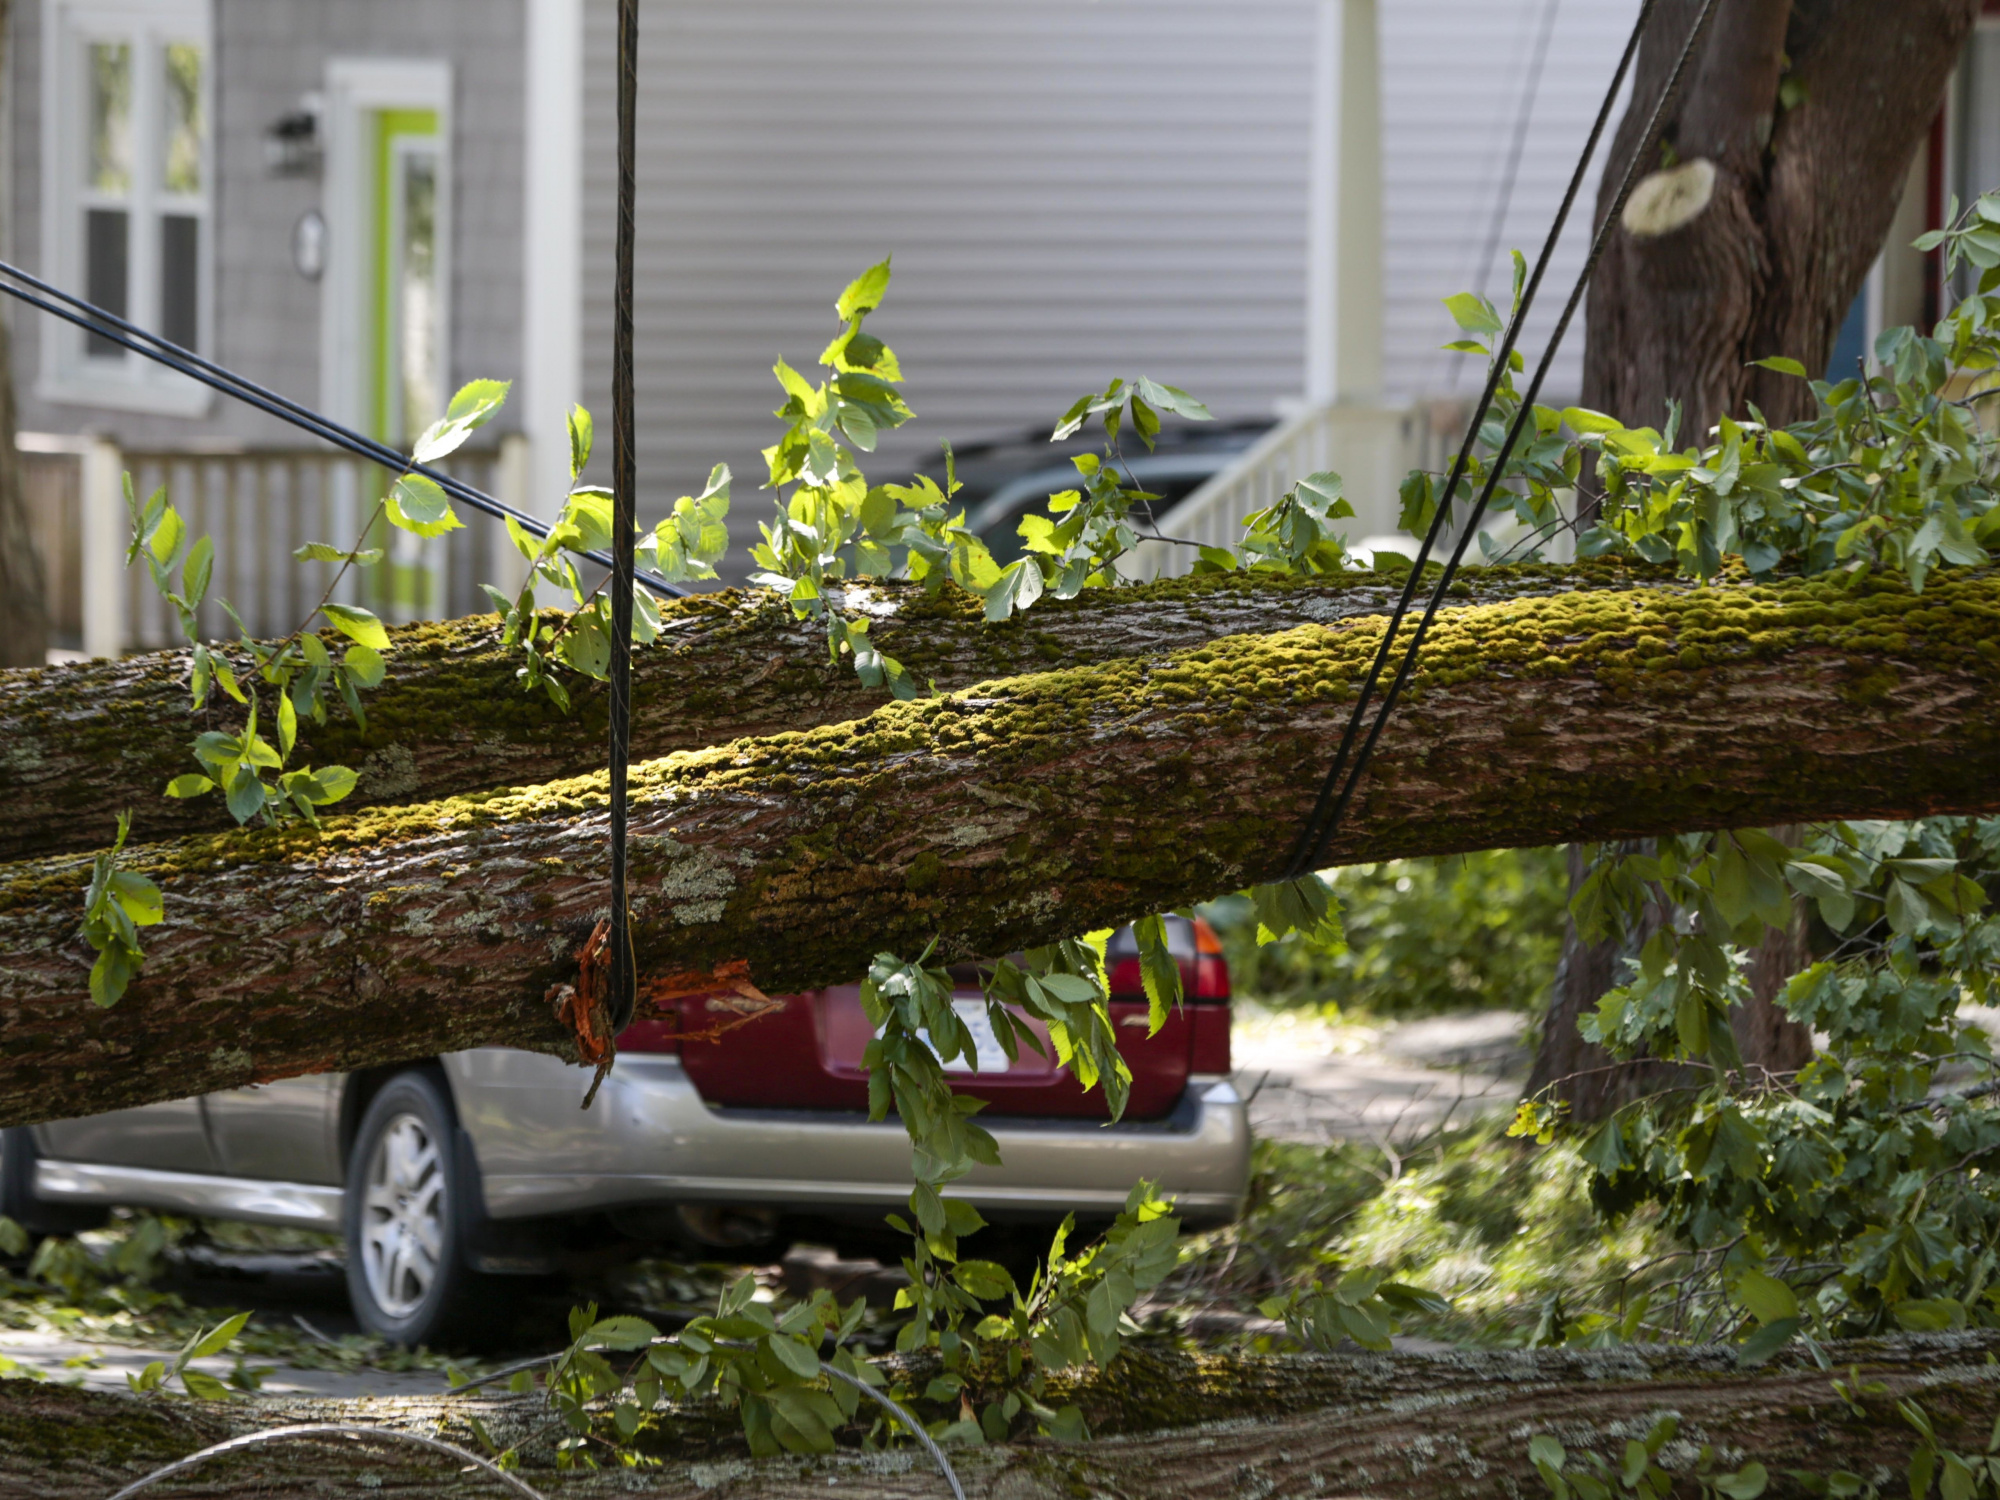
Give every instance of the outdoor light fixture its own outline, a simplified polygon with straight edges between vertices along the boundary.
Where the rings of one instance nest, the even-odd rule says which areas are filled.
[[[316,176],[321,171],[323,148],[320,136],[320,120],[324,106],[322,97],[314,91],[301,96],[298,109],[281,117],[264,131],[265,160],[270,173],[279,176]]]
[[[319,280],[325,268],[327,227],[324,219],[318,209],[310,209],[297,220],[292,231],[291,246],[294,265],[299,274],[310,281]]]

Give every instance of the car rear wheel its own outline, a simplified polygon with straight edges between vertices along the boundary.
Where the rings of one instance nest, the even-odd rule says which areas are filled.
[[[398,1344],[413,1345],[475,1337],[495,1319],[502,1304],[495,1294],[494,1279],[476,1272],[466,1263],[462,1192],[477,1186],[458,1182],[455,1116],[445,1082],[430,1070],[412,1070],[393,1077],[372,1099],[361,1123],[348,1164],[344,1207],[348,1289],[357,1320],[369,1331]]]

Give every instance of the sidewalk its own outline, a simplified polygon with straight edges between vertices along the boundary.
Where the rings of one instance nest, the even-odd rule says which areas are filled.
[[[1333,1022],[1294,1013],[1275,1013],[1240,1007],[1232,1039],[1236,1087],[1249,1101],[1253,1129],[1262,1137],[1320,1145],[1342,1138],[1394,1142],[1412,1141],[1448,1123],[1463,1124],[1485,1115],[1513,1111],[1530,1058],[1521,1040],[1527,1018],[1514,1011],[1470,1012],[1381,1027]]]

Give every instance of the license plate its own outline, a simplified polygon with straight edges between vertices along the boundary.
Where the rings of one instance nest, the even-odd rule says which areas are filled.
[[[1004,1073],[1010,1064],[1007,1054],[993,1029],[985,1002],[981,1000],[954,999],[953,1010],[973,1040],[978,1072],[983,1074]],[[947,1073],[969,1074],[974,1071],[973,1064],[961,1055],[941,1064]],[[926,1030],[920,1030],[917,1035],[935,1054],[936,1050]]]

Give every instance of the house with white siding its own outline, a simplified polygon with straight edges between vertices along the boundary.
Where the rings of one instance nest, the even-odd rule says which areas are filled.
[[[892,475],[955,443],[1037,428],[1110,375],[1143,373],[1194,391],[1223,419],[1284,419],[1347,469],[1368,530],[1389,528],[1395,475],[1428,442],[1432,404],[1469,398],[1480,374],[1437,348],[1453,334],[1438,301],[1467,286],[1505,295],[1507,250],[1539,244],[1637,0],[1344,0],[645,0],[640,19],[637,380],[641,514],[658,513],[724,460],[739,474],[733,526],[747,540],[764,509],[757,452],[773,438],[774,360],[809,361],[827,339],[834,292],[861,267],[893,255],[895,284],[872,326],[899,351],[918,421],[885,439],[872,469]],[[552,512],[566,484],[566,407],[609,408],[615,0],[13,0],[7,38],[2,251],[8,259],[389,442],[406,442],[460,381],[483,375],[517,382],[506,413],[467,461],[473,479],[529,510]],[[123,516],[89,500],[122,465],[178,487],[221,545],[220,586],[260,629],[288,627],[290,541],[350,526],[374,477],[312,454],[297,433],[96,338],[10,306],[21,428],[70,643],[107,651],[163,640],[167,622],[102,558]],[[397,557],[372,601],[403,617],[482,607],[473,585],[510,565],[504,540],[476,517],[470,529]],[[1983,32],[1912,200],[1935,198],[2000,159],[1999,94],[1972,86],[2000,63],[2000,33]],[[1893,322],[1917,281],[1890,268],[1858,315]],[[1588,226],[1582,215],[1565,237],[1552,284],[1575,274]],[[1575,394],[1581,341],[1573,334],[1550,394]]]

